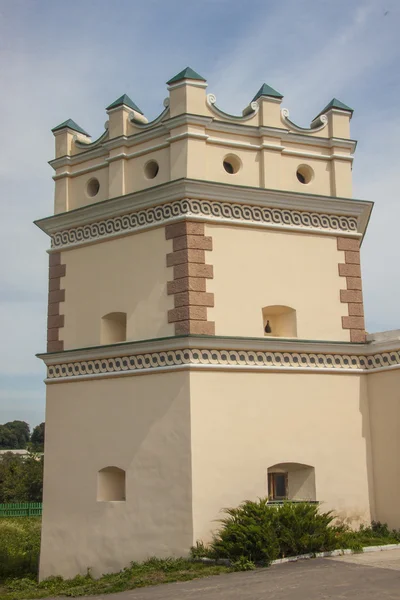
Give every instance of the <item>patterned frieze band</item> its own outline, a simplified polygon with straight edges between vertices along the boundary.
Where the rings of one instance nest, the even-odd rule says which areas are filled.
[[[151,371],[181,368],[225,368],[255,370],[301,370],[342,371],[367,372],[379,369],[400,366],[400,350],[384,352],[369,355],[361,354],[337,354],[327,353],[263,351],[202,349],[184,348],[179,350],[173,350],[159,351],[90,360],[66,361],[48,366],[47,376],[48,380],[58,380],[67,378],[92,377],[103,375],[114,376],[126,374],[138,374],[144,371]]]
[[[74,227],[56,232],[52,235],[51,244],[52,248],[57,249],[89,243],[109,237],[113,237],[170,223],[179,219],[197,219],[215,222],[255,225],[262,227],[291,229],[303,229],[307,231],[330,233],[357,233],[357,218],[352,216],[337,215],[303,211],[217,201],[185,199],[168,203]]]

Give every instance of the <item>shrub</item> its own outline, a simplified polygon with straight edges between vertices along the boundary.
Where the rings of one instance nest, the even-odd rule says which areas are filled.
[[[9,577],[23,576],[32,574],[36,576],[38,568],[40,547],[40,536],[41,522],[40,518],[26,518],[6,519],[0,519],[0,580]]]
[[[319,512],[318,505],[306,503],[294,503],[286,502],[279,506],[268,504],[268,499],[260,499],[256,501],[245,501],[237,508],[224,509],[224,513],[229,516],[221,520],[222,526],[218,533],[214,536],[211,546],[211,552],[217,557],[226,557],[235,562],[246,559],[257,564],[268,564],[274,559],[308,553],[331,550],[342,547],[342,536],[348,531],[344,526],[332,526],[334,515],[330,512]]]

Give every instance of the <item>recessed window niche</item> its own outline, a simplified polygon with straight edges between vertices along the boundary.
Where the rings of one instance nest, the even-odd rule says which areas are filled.
[[[126,501],[126,475],[124,470],[114,466],[110,466],[102,469],[98,472],[97,487],[97,501]]]
[[[126,341],[126,337],[127,317],[126,313],[118,312],[110,313],[102,317],[101,322],[101,336],[100,334],[101,344],[111,344]]]
[[[297,337],[297,327],[296,310],[288,306],[276,305],[264,307],[262,310],[263,330],[265,336],[276,337]]]
[[[303,164],[299,166],[296,172],[296,174],[298,181],[302,184],[307,184],[311,182],[314,176],[314,172],[312,168],[308,165]]]
[[[95,197],[98,193],[100,188],[100,184],[97,178],[92,178],[88,181],[86,190],[89,197]]]
[[[146,179],[154,179],[157,175],[159,171],[159,165],[156,161],[152,160],[146,164],[144,170]]]
[[[273,501],[293,500],[298,501],[306,501],[316,502],[315,468],[311,466],[299,463],[279,463],[268,468],[268,498]]]
[[[225,170],[228,174],[234,174],[238,172],[241,166],[241,161],[239,157],[235,155],[231,154],[229,154],[224,158],[223,162],[223,166]]]

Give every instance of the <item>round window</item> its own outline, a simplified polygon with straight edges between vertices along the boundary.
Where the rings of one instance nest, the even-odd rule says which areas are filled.
[[[99,191],[100,187],[100,183],[99,182],[96,178],[91,178],[93,179],[90,179],[87,185],[87,194],[89,197],[93,197],[97,195]]]
[[[241,167],[241,161],[239,157],[235,155],[230,154],[225,157],[223,161],[223,166],[225,170],[228,174],[234,174],[238,172]]]
[[[159,171],[159,166],[157,162],[153,160],[150,160],[145,166],[145,170],[144,168],[146,178],[149,179],[154,179],[157,175]]]
[[[314,176],[314,172],[312,168],[310,166],[306,165],[300,165],[297,170],[296,174],[298,181],[302,184],[307,184],[311,182]]]

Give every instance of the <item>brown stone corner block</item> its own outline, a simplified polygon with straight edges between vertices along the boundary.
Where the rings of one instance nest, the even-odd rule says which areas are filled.
[[[173,250],[176,251],[188,248],[189,249],[198,249],[211,251],[213,246],[212,245],[212,237],[208,236],[194,235],[184,235],[173,239]]]
[[[54,328],[59,328],[64,326],[64,315],[49,315],[48,318],[48,327],[49,329]]]
[[[171,323],[179,321],[190,320],[192,319],[196,320],[207,321],[207,308],[203,306],[183,306],[181,307],[172,309],[168,311],[168,322]]]
[[[348,264],[355,264],[359,265],[360,263],[360,252],[358,251],[345,251],[345,263]]]
[[[49,267],[49,278],[52,279],[57,278],[64,277],[66,273],[66,266],[65,264],[59,265]]]
[[[188,263],[194,263],[205,264],[205,251],[196,249],[184,249],[167,254],[167,267]]]
[[[342,325],[343,329],[358,329],[363,330],[365,329],[364,318],[359,316],[343,316],[342,319]]]
[[[360,243],[358,239],[354,239],[345,237],[338,237],[337,240],[337,249],[343,251],[358,251],[360,246]]]
[[[353,329],[351,330],[350,331],[350,341],[356,343],[365,343],[366,341],[366,336],[365,331],[361,330]]]
[[[361,272],[359,264],[340,264],[338,265],[339,269],[339,274],[340,276],[349,277],[361,277]]]
[[[54,352],[63,351],[64,347],[64,342],[62,341],[49,341],[47,345],[47,351],[50,352]]]
[[[55,278],[53,279],[49,279],[49,291],[60,290],[61,284],[61,279],[59,278]]]
[[[63,288],[62,290],[58,290],[50,291],[49,293],[48,300],[49,304],[53,303],[57,303],[65,301],[65,291]]]
[[[215,323],[207,321],[186,320],[175,323],[175,335],[187,335],[191,334],[204,335],[215,335]]]
[[[206,280],[204,277],[200,278],[194,277],[185,277],[172,281],[167,282],[167,294],[171,295],[186,291],[192,291],[205,292],[206,288]]]
[[[57,327],[53,328],[49,328],[47,331],[47,341],[59,341],[59,328]]]
[[[361,303],[363,302],[363,298],[362,293],[360,289],[349,289],[347,290],[340,290],[340,299],[342,303]]]
[[[191,263],[186,264],[182,264],[174,266],[174,279],[178,279],[184,277],[200,277],[209,279],[213,279],[213,267],[214,266],[210,265]]]
[[[60,313],[60,303],[58,302],[48,303],[48,316],[59,315]]]
[[[52,267],[57,266],[61,264],[61,252],[54,252],[49,254],[49,267]]]
[[[362,289],[362,284],[361,277],[347,277],[346,280],[347,286],[347,290],[357,290],[361,291]]]
[[[175,304],[175,308],[186,306],[197,306],[214,307],[214,293],[200,292],[186,291],[179,293],[175,294],[174,300]]]
[[[363,305],[362,303],[349,303],[348,306],[349,316],[364,316],[364,312]]]
[[[167,225],[165,229],[166,233],[166,239],[172,239],[178,237],[189,235],[193,235],[204,236],[204,223],[195,221],[182,221],[174,224]]]

